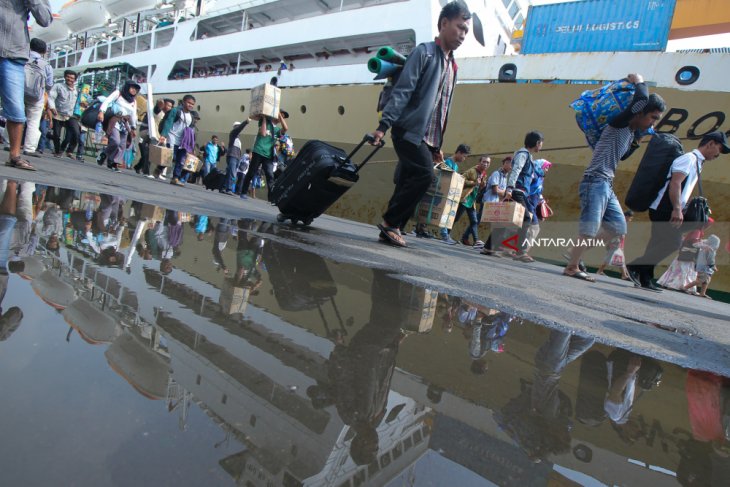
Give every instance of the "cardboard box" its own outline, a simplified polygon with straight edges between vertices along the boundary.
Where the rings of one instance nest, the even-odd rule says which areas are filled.
[[[160,166],[168,167],[172,166],[173,154],[173,149],[162,146],[150,145],[149,150],[149,159],[151,163]]]
[[[263,115],[275,118],[279,116],[281,96],[281,89],[275,86],[268,84],[264,84],[253,88],[251,91],[250,110],[250,117],[254,118],[258,116]]]
[[[192,154],[188,153],[185,160],[183,164],[183,170],[194,173],[199,171],[202,167],[202,161],[197,157]]]
[[[432,183],[417,209],[417,219],[418,223],[431,224],[440,227],[451,229],[453,226],[456,212],[461,196],[465,179],[464,177],[452,170],[447,168],[435,169],[434,176]]]
[[[146,219],[154,221],[164,221],[165,209],[161,207],[153,205],[147,204],[142,204],[140,212],[138,216],[139,219]]]
[[[488,222],[506,227],[514,227],[521,228],[522,226],[525,213],[525,207],[520,204],[513,201],[505,202],[485,203],[482,215],[481,222]]]
[[[438,296],[438,292],[428,289],[414,287],[408,302],[408,312],[407,317],[403,325],[403,330],[420,333],[428,333],[432,328],[436,313]]]
[[[219,299],[219,304],[222,308],[222,312],[229,315],[239,313],[244,314],[247,307],[248,300],[250,293],[250,288],[244,287],[238,287],[233,285],[230,280],[226,279],[223,284]]]

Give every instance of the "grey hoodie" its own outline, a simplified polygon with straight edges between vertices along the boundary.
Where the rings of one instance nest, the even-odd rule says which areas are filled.
[[[401,74],[392,92],[390,100],[383,111],[378,130],[383,132],[392,127],[393,134],[415,145],[420,145],[426,133],[429,121],[437,102],[436,98],[444,64],[444,54],[442,49],[432,41],[428,47],[426,43],[419,44],[408,57]],[[455,74],[454,87],[456,82],[456,72]],[[449,110],[451,105],[452,95],[449,105]]]

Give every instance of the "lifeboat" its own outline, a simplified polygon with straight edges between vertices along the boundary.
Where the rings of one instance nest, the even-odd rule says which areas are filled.
[[[96,27],[100,27],[106,24],[110,17],[109,13],[100,0],[75,0],[65,4],[61,9],[61,13],[67,25],[73,33],[80,33]]]
[[[113,19],[125,16],[146,10],[152,9],[156,7],[158,3],[163,3],[158,0],[101,0],[101,2],[111,15]]]
[[[53,22],[47,27],[40,26],[33,21],[29,28],[31,38],[36,37],[50,44],[51,43],[67,39],[70,34],[69,28],[59,14],[53,14]]]
[[[61,312],[66,322],[73,327],[86,342],[92,344],[100,344],[111,343],[121,332],[114,319],[104,313],[87,300],[79,297]]]
[[[46,270],[33,280],[31,285],[36,294],[45,302],[56,309],[63,310],[73,302],[76,298],[76,293],[73,286],[63,281],[53,272]]]
[[[166,397],[169,373],[169,364],[165,359],[153,351],[148,345],[146,346],[128,333],[123,333],[115,339],[104,353],[111,368],[128,382],[138,392],[149,399],[158,400]]]

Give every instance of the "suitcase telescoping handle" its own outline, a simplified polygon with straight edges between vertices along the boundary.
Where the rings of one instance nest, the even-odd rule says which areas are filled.
[[[371,134],[365,134],[362,140],[351,152],[347,157],[347,160],[352,160],[352,158],[362,147],[366,142],[372,142],[374,139]],[[385,141],[381,140],[379,143],[371,152],[360,164],[356,166],[356,171],[358,171],[385,145]]]

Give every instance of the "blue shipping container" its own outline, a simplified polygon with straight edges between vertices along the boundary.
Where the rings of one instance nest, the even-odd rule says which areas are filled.
[[[530,54],[570,52],[621,51],[663,51],[666,47],[676,0],[584,0],[579,2],[552,4],[529,8],[521,50],[521,54]]]

